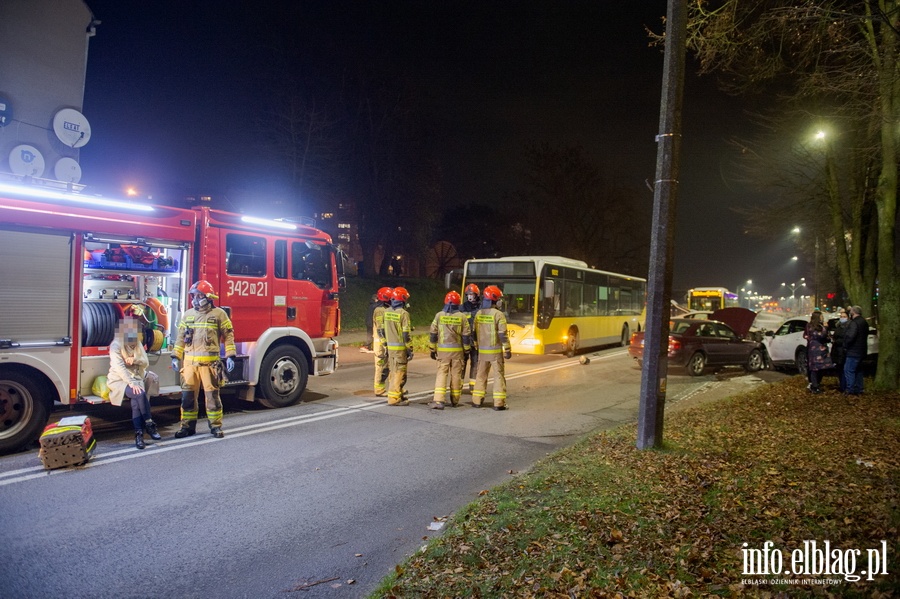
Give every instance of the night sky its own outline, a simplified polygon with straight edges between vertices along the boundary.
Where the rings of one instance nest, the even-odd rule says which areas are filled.
[[[270,66],[267,48],[272,32],[283,34],[304,50],[303,72],[312,79],[341,77],[334,56],[348,57],[363,66],[375,59],[393,61],[428,91],[430,123],[437,137],[449,201],[455,204],[488,203],[519,187],[524,145],[531,141],[583,146],[599,162],[606,178],[634,188],[651,204],[652,196],[644,181],[654,181],[663,57],[661,49],[649,47],[645,26],[661,32],[666,0],[639,1],[496,2],[356,1],[335,0],[249,3],[91,0],[85,1],[101,24],[90,42],[83,112],[91,122],[92,140],[81,150],[82,182],[113,196],[132,184],[146,195],[175,190],[269,197],[285,189],[277,174],[257,150],[256,114],[267,98],[258,74]],[[741,218],[731,208],[762,200],[723,175],[732,170],[733,152],[726,140],[748,134],[747,100],[719,93],[711,77],[698,78],[689,58],[685,98],[673,298],[694,286],[724,286],[732,289],[752,278],[755,289],[774,293],[780,282],[803,276],[789,258],[798,251],[787,242],[775,245],[742,234]],[[792,223],[772,223],[788,232]]]

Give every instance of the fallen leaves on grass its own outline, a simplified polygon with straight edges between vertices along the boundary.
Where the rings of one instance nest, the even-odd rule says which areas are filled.
[[[851,403],[837,393],[808,394],[799,378],[676,414],[666,420],[664,450],[636,450],[634,426],[601,433],[552,456],[504,486],[479,493],[480,498],[453,516],[445,533],[406,563],[378,593],[398,597],[756,597],[809,596],[877,596],[897,586],[900,464],[900,394],[870,392]],[[888,540],[889,574],[873,581],[832,585],[767,585],[748,587],[742,584],[742,547],[760,548],[766,540],[788,553],[807,540],[828,540],[834,548],[866,550]]]

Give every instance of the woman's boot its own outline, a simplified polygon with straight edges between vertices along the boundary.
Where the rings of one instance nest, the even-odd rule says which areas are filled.
[[[143,437],[143,431],[139,430],[135,432],[135,445],[137,449],[141,450],[145,448],[145,445]]]
[[[151,439],[156,440],[161,440],[161,436],[158,431],[156,423],[152,419],[145,422],[145,427],[147,432]]]

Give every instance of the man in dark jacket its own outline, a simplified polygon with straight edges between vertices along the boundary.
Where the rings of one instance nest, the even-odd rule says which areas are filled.
[[[857,395],[863,393],[863,377],[860,371],[860,362],[867,354],[868,332],[869,327],[862,315],[862,310],[860,306],[851,306],[850,311],[850,320],[845,331],[843,343],[845,351],[844,374],[847,394]]]

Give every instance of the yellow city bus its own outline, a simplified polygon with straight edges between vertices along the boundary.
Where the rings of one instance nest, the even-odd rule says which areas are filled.
[[[735,307],[739,306],[739,302],[737,294],[731,292],[727,289],[723,287],[699,287],[688,290],[687,303],[689,310],[694,311],[714,311],[728,307]]]
[[[521,354],[563,353],[572,357],[578,348],[614,344],[627,345],[632,333],[643,330],[645,319],[646,279],[592,269],[581,261],[556,256],[515,256],[490,259],[471,259],[464,264],[463,287],[473,282],[482,290],[488,285],[498,285],[504,295],[500,309],[506,313],[512,351]]]

